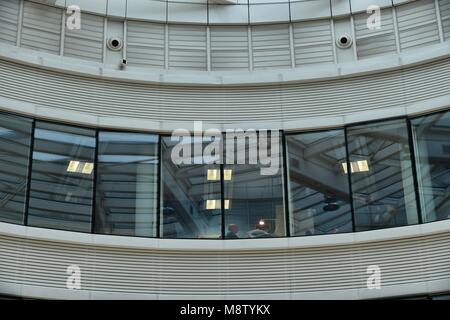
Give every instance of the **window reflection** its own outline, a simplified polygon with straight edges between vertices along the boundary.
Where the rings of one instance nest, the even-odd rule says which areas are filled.
[[[345,173],[347,169],[346,162],[346,155],[344,130],[334,130],[325,132],[305,133],[286,136],[288,164],[288,178],[290,211],[291,235],[296,236],[348,232],[352,231],[352,217],[349,192],[348,177]]]
[[[351,167],[351,178],[355,216],[356,231],[360,231],[399,226],[409,225],[418,223],[412,166],[410,155],[407,125],[405,120],[396,120],[349,127],[348,132],[348,139],[349,159]]]
[[[0,221],[11,223],[22,224],[24,220],[25,202],[27,189],[28,167],[30,152],[32,121],[28,119],[24,118],[6,115],[2,114],[0,118]]]
[[[165,238],[221,238],[221,190],[220,165],[211,164],[184,164],[178,165],[173,162],[171,156],[172,151],[175,145],[183,143],[191,145],[195,138],[185,137],[184,142],[171,141],[171,137],[162,137],[162,148],[161,197],[162,201],[161,214],[161,235]],[[203,143],[207,145],[210,141],[208,140]]]
[[[283,183],[282,146],[280,139],[274,142],[278,145],[272,144],[268,139],[268,154],[272,160],[276,159],[277,165],[275,174],[266,175],[262,175],[261,168],[264,167],[261,163],[261,150],[253,141],[257,141],[257,133],[254,137],[250,137],[245,144],[241,144],[235,143],[235,155],[245,156],[245,164],[235,164],[231,165],[227,164],[223,168],[230,171],[230,180],[224,180],[224,198],[228,203],[228,208],[225,206],[224,217],[227,239],[248,238],[279,237],[286,236],[285,226],[284,195]],[[251,164],[250,158],[255,157],[255,154],[259,161],[258,164]],[[227,141],[226,149],[230,146]],[[258,139],[262,137],[258,134]]]
[[[437,114],[418,118],[411,121],[412,125],[415,149],[416,164],[422,210],[423,221],[428,222],[446,219],[450,218],[450,112]]]
[[[158,135],[116,132],[100,132],[98,139],[98,156],[96,202],[95,231],[99,233],[122,235],[156,237],[157,192],[158,172]]]
[[[92,201],[95,149],[95,130],[80,128],[37,121],[36,125],[31,178],[28,220],[29,225],[34,226],[85,232],[91,232]]]

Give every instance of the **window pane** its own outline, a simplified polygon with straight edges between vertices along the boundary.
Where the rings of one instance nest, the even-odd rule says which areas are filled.
[[[386,122],[355,126],[348,129],[348,136],[350,169],[355,215],[356,231],[370,230],[389,227],[409,225],[418,223],[412,167],[408,139],[408,133],[406,120],[395,120]]]
[[[158,135],[112,132],[99,132],[98,145],[97,184],[95,230],[97,233],[136,236],[156,237],[156,223],[157,207]]]
[[[26,198],[27,186],[28,167],[30,152],[32,121],[25,118],[18,117],[1,114],[0,121],[0,221],[11,223],[23,224]]]
[[[290,216],[291,224],[291,235],[296,236],[348,232],[352,232],[352,219],[348,178],[345,173],[346,157],[345,138],[344,129],[332,131],[291,135],[286,137],[288,163]]]
[[[221,210],[220,206],[221,192],[220,169],[220,165],[194,164],[184,164],[178,165],[173,162],[171,156],[172,151],[176,145],[180,146],[182,142],[171,141],[171,137],[162,137],[162,171],[161,176],[162,182],[161,235],[165,238],[221,238]],[[191,137],[183,137],[184,147],[191,148]]]
[[[412,120],[412,126],[414,139],[416,163],[422,212],[424,222],[428,222],[446,219],[450,218],[450,112],[427,116]]]
[[[285,227],[283,176],[282,153],[282,145],[279,139],[267,143],[268,147],[257,147],[256,140],[256,133],[244,143],[234,143],[233,150],[229,146],[230,138],[227,134],[226,153],[227,158],[234,155],[245,157],[244,164],[225,164],[224,169],[225,226],[226,238],[244,238],[277,237],[286,236]],[[271,167],[276,171],[269,173],[260,170]],[[271,165],[261,165],[261,160],[268,160]],[[251,158],[259,159],[258,164],[252,164]],[[269,157],[261,156],[261,151],[266,151]],[[267,140],[259,134],[258,141]]]
[[[32,169],[28,224],[34,226],[85,232],[91,232],[91,222],[95,145],[95,131],[76,127],[39,122],[36,122]]]

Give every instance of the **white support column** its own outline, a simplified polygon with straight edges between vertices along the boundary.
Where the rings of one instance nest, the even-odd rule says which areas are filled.
[[[445,39],[444,38],[444,34],[442,22],[440,10],[440,7],[439,0],[435,0],[435,5],[437,21],[438,29],[439,30],[440,42],[443,43]]]
[[[19,14],[18,19],[18,23],[16,41],[16,46],[20,46],[21,40],[22,29],[24,9],[24,0],[20,0]]]
[[[394,28],[395,40],[396,38],[397,53],[400,54],[401,52],[400,37],[399,35],[398,22],[396,9],[395,5],[392,9],[393,20]]]

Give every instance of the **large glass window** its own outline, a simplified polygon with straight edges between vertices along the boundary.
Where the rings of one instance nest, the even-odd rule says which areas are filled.
[[[177,141],[172,141],[170,137],[163,137],[161,142],[162,146],[161,199],[161,236],[165,238],[221,238],[221,185],[220,164],[204,164],[212,162],[194,156],[193,146],[195,138],[186,136]],[[178,165],[172,156],[173,151],[175,156],[183,155],[183,151],[177,152],[183,147],[185,151],[186,162]],[[196,141],[201,146],[206,146],[210,141],[205,138],[206,141]]]
[[[346,158],[345,135],[344,130],[333,130],[324,132],[306,133],[286,136],[289,196],[291,235],[295,236],[352,232],[352,215],[350,203],[351,199],[349,189],[348,177],[345,173],[346,167]]]
[[[29,206],[28,224],[34,226],[85,232],[91,232],[91,226],[95,148],[96,142],[94,130],[37,121],[35,131]]]
[[[26,201],[28,170],[30,152],[32,121],[28,119],[19,117],[1,114],[0,121],[0,221],[11,223],[23,224],[24,219],[25,205]]]
[[[95,229],[96,233],[136,236],[156,237],[157,212],[158,158],[158,136],[149,134],[113,132],[100,132],[98,138],[98,154],[97,175]]]
[[[227,134],[225,147],[226,157],[226,163],[224,167],[224,204],[225,238],[229,239],[244,238],[280,237],[286,236],[284,201],[282,147],[278,132],[274,132],[264,135],[246,131],[245,138],[241,135],[235,139],[233,134]]]
[[[409,225],[418,223],[412,165],[410,154],[407,124],[404,119],[353,126],[347,129],[350,169],[353,197],[353,201],[355,213],[355,227],[357,231],[369,230],[389,227]]]
[[[411,121],[414,140],[416,164],[423,221],[428,222],[446,219],[450,219],[450,112],[425,116]]]

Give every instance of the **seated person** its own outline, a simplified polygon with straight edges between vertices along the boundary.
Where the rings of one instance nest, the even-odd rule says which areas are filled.
[[[228,239],[239,239],[239,238],[237,234],[239,231],[239,229],[237,225],[235,224],[229,224],[228,227],[228,231],[225,236],[227,240]]]

